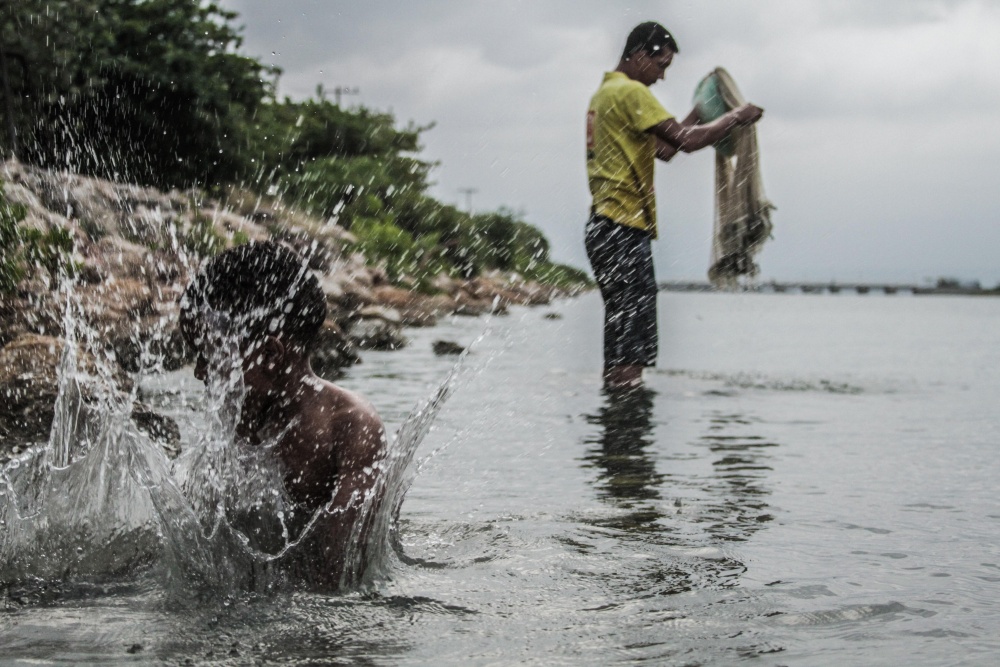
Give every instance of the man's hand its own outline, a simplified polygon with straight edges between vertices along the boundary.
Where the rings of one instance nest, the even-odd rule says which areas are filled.
[[[753,124],[760,120],[765,110],[752,104],[748,103],[734,110],[737,118],[737,124],[741,126],[748,126]]]
[[[753,125],[763,116],[763,109],[751,104],[746,104],[731,111],[714,121],[704,124],[687,124],[696,118],[694,112],[681,123],[674,119],[669,119],[647,130],[661,141],[670,145],[683,152],[690,153],[714,144],[726,136],[734,127]],[[661,156],[658,148],[659,159],[670,159]]]

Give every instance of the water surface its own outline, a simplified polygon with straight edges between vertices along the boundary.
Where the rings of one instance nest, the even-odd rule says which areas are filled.
[[[434,328],[410,330],[407,350],[369,354],[341,383],[370,397],[393,432],[416,402],[429,396],[456,360],[432,354],[431,342],[442,337],[467,344],[489,330],[473,350],[451,398],[417,453],[422,465],[401,509],[401,554],[388,579],[369,591],[343,595],[291,594],[233,596],[218,600],[178,601],[155,576],[75,583],[22,599],[7,597],[0,619],[0,664],[145,662],[436,665],[499,664],[623,664],[892,665],[993,664],[999,652],[1000,508],[997,498],[1000,380],[1000,300],[957,297],[661,294],[661,355],[644,391],[622,399],[600,389],[600,301],[596,294],[492,319],[456,318]],[[201,387],[187,370],[147,381],[148,399],[180,418],[185,438],[196,437]]]

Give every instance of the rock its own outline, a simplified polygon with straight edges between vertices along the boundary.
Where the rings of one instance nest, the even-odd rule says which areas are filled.
[[[339,275],[334,274],[320,277],[319,280],[321,289],[326,297],[328,304],[332,302],[336,303],[344,297],[345,292],[341,278]]]
[[[329,271],[335,259],[341,256],[340,250],[327,240],[314,234],[310,234],[303,230],[290,231],[281,227],[275,235],[275,239],[287,246],[301,256],[307,263],[310,269],[324,273]]]
[[[195,189],[165,192],[62,172],[48,171],[11,160],[0,164],[8,202],[24,204],[27,214],[20,226],[41,230],[64,228],[74,240],[79,268],[74,297],[81,303],[95,335],[85,338],[93,355],[117,364],[116,377],[124,382],[124,373],[157,364],[170,371],[190,362],[191,354],[177,328],[177,299],[197,267],[198,258],[184,245],[184,230],[209,223],[214,233],[212,246],[243,240],[279,240],[303,255],[320,280],[329,311],[313,360],[318,373],[335,378],[344,367],[359,361],[358,348],[388,350],[404,347],[403,326],[432,326],[441,317],[456,314],[473,316],[505,312],[511,304],[545,304],[558,292],[529,281],[514,272],[486,271],[474,278],[440,273],[429,280],[400,279],[391,281],[385,266],[372,266],[360,253],[347,254],[358,241],[333,218],[320,220],[284,205],[281,200],[231,188],[221,201]],[[44,336],[62,333],[66,294],[54,290],[43,271],[23,279],[14,294],[0,295],[0,347],[29,334]]]
[[[391,309],[376,307],[367,307],[358,312],[357,316],[351,320],[347,334],[358,348],[372,350],[392,350],[399,349],[405,346],[408,341],[403,337],[401,319],[398,312]]]
[[[229,239],[233,238],[238,233],[246,236],[247,240],[264,241],[271,239],[271,235],[265,226],[257,223],[235,212],[217,206],[212,209],[210,217],[217,232]]]
[[[172,216],[173,204],[167,197],[151,188],[120,184],[63,172],[50,171],[9,161],[5,166],[6,176],[31,192],[30,206],[36,215],[47,209],[56,218],[48,218],[48,223],[62,226],[68,223],[82,231],[85,236],[95,241],[109,236],[118,236],[149,245],[162,245],[167,241],[165,219]],[[13,194],[20,201],[30,200],[17,188]]]
[[[368,306],[358,310],[358,316],[364,319],[380,319],[390,324],[401,326],[401,317],[398,311],[393,308],[381,306]]]
[[[311,360],[312,368],[319,376],[329,380],[333,380],[343,375],[343,368],[359,363],[361,360],[356,347],[352,341],[335,321],[327,318],[317,337]]]
[[[57,370],[64,348],[64,341],[55,337],[25,334],[0,349],[0,440],[6,446],[22,443],[39,443],[47,440],[53,419],[55,401],[58,394]]]
[[[462,282],[450,276],[446,273],[439,273],[431,282],[432,287],[440,292],[445,294],[454,295],[462,286]]]
[[[11,295],[0,295],[0,348],[25,334],[51,335],[62,330],[62,308],[55,294],[42,287],[21,294]]]
[[[424,296],[399,309],[403,326],[428,327],[437,324],[439,318],[452,312],[454,308],[454,301],[442,295],[436,296]]]
[[[10,341],[17,337],[23,332],[17,325],[23,305],[20,304],[21,299],[13,295],[8,295],[0,292],[0,348]]]
[[[152,279],[121,278],[96,285],[78,287],[77,293],[84,305],[89,326],[100,335],[100,340],[113,352],[119,365],[127,372],[135,373],[147,362],[141,358],[145,351],[151,358],[166,355],[172,360],[186,352],[183,341],[175,331],[177,322],[176,295],[173,289],[156,284]]]
[[[332,304],[336,309],[345,310],[349,312],[356,311],[363,307],[377,303],[376,298],[371,289],[360,282],[352,281],[342,283],[343,289],[342,295]]]
[[[161,247],[170,243],[169,229],[171,224],[175,224],[175,219],[171,212],[166,212],[158,205],[149,206],[139,205],[133,209],[123,212],[119,224],[119,228],[121,236],[131,242],[147,247]]]
[[[147,280],[141,280],[134,278],[120,278],[91,290],[78,290],[78,294],[88,300],[90,306],[88,309],[98,315],[110,316],[114,319],[127,319],[135,321],[144,317],[157,314],[161,293]]]
[[[518,291],[521,295],[520,299],[520,303],[531,306],[544,305],[550,304],[556,293],[555,289],[550,287],[535,284],[531,285],[523,284],[519,286]]]
[[[148,272],[147,256],[151,253],[149,249],[116,236],[106,236],[99,241],[88,245],[83,250],[83,264],[82,271],[87,283],[98,283],[113,277],[144,279]]]
[[[558,320],[563,318],[562,314],[555,312],[548,312],[542,317],[549,320]]]
[[[437,323],[438,318],[452,312],[455,307],[455,301],[451,297],[441,294],[432,296],[413,291],[405,290],[398,287],[385,285],[373,288],[372,292],[375,299],[379,304],[393,308],[399,313],[401,323],[405,326],[431,326]]]
[[[502,314],[506,313],[506,307],[497,300],[495,304],[493,299],[481,298],[474,296],[463,290],[459,294],[456,300],[457,302],[452,312],[456,315],[475,317],[491,313]]]
[[[377,266],[375,267],[370,267],[371,283],[373,287],[376,286],[390,284],[389,276],[386,270],[383,266]]]
[[[58,370],[66,344],[64,340],[49,336],[26,334],[0,349],[0,444],[11,449],[26,445],[46,442],[50,434],[59,390]],[[180,432],[176,422],[141,405],[136,405],[131,416],[139,429],[145,432],[171,455],[179,453]],[[82,372],[80,387],[82,399],[85,405],[94,403],[96,391],[97,362],[93,356],[78,348],[78,366]],[[121,394],[120,378],[116,378],[113,386],[99,389]]]
[[[440,356],[449,355],[461,355],[465,350],[465,348],[456,342],[443,340],[437,340],[432,343],[432,348],[435,354]]]
[[[378,304],[382,306],[399,310],[408,306],[420,297],[412,291],[391,285],[381,285],[370,290]]]

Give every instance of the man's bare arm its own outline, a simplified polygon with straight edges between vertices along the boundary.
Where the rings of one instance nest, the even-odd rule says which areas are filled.
[[[698,124],[700,121],[696,107],[681,121],[684,126],[692,126]]]
[[[672,144],[656,136],[656,157],[663,161],[669,161],[677,154],[678,148]],[[698,124],[699,118],[696,109],[693,109],[680,123],[687,127]]]
[[[357,414],[346,423],[338,438],[339,442],[334,451],[338,470],[336,486],[332,500],[324,509],[324,516],[318,529],[323,535],[323,552],[327,560],[328,574],[332,583],[336,584],[344,572],[352,535],[357,530],[356,540],[359,547],[366,543],[372,515],[363,515],[367,507],[375,511],[381,499],[372,496],[379,492],[378,479],[385,472],[380,469],[384,459],[386,442],[384,430],[380,421],[373,415]],[[366,525],[356,525],[364,519]]]
[[[675,146],[656,136],[656,158],[665,162],[670,160],[677,154],[678,150]]]
[[[762,109],[751,104],[747,104],[729,112],[713,122],[705,124],[697,124],[694,110],[683,122],[672,118],[652,127],[648,131],[662,141],[678,150],[689,153],[699,150],[720,141],[735,127],[751,125],[759,120],[763,113]],[[656,156],[660,156],[659,143]],[[696,121],[688,125],[689,120]]]

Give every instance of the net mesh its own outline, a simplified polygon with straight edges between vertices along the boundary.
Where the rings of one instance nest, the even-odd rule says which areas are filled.
[[[765,195],[760,166],[760,158],[756,126],[734,128],[727,137],[716,145],[715,181],[716,185],[714,223],[711,263],[708,273],[709,280],[717,287],[730,289],[740,286],[740,278],[751,278],[757,275],[759,268],[754,259],[772,233],[771,213],[775,208]],[[747,103],[732,78],[723,68],[717,68],[702,80],[695,93],[695,105],[701,122],[710,122],[722,114]]]

